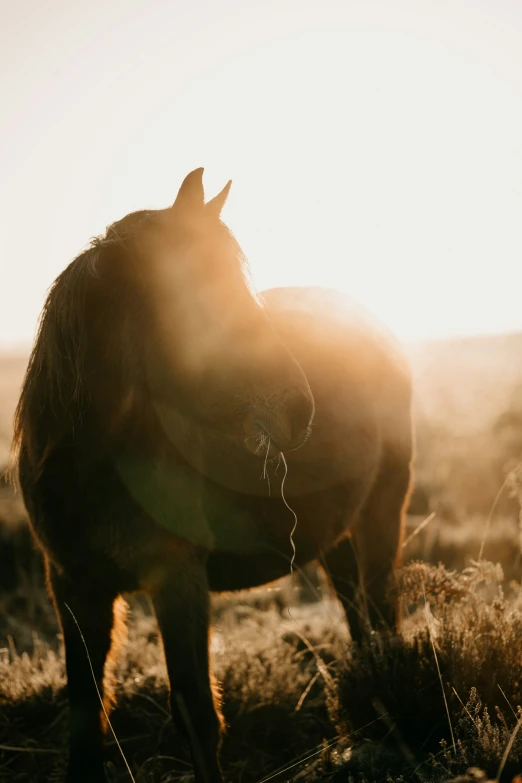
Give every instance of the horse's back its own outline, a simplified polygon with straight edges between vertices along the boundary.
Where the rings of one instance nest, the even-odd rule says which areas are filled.
[[[362,307],[340,292],[318,288],[279,288],[263,292],[266,309],[275,328],[304,370],[314,395],[318,417],[316,429],[320,427],[320,417],[328,412],[331,423],[337,423],[339,435],[353,423],[366,421],[369,426],[377,426],[384,440],[398,437],[410,428],[411,380],[410,368],[401,346],[391,333]]]
[[[310,441],[292,455],[292,461],[307,461],[317,455],[328,456],[333,469],[338,453],[343,464],[339,469],[350,471],[363,464],[375,460],[382,449],[411,452],[411,376],[408,362],[399,343],[390,332],[359,305],[339,292],[318,288],[280,288],[262,293],[266,309],[275,328],[303,369],[312,389],[316,406],[316,414]]]
[[[401,346],[391,333],[363,307],[342,292],[321,288],[270,288],[262,294],[265,309],[278,333],[288,346],[307,374],[312,373],[314,377],[321,377],[322,382],[315,385],[319,393],[324,384],[333,389],[336,383],[350,381],[358,386],[372,385],[372,398],[378,398],[380,389],[384,396],[404,392],[409,396],[411,385],[409,366]]]

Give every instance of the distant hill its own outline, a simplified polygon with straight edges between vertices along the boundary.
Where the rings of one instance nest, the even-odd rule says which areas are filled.
[[[416,415],[434,422],[449,422],[457,435],[481,428],[508,408],[515,396],[519,396],[522,411],[522,332],[502,335],[494,335],[423,342],[406,346],[414,372],[416,397]],[[0,353],[0,469],[7,461],[11,436],[12,419],[28,358],[28,353]]]
[[[450,421],[458,434],[480,428],[509,408],[517,397],[522,411],[522,333],[504,334],[432,341],[407,347],[414,373],[418,414],[435,422]]]
[[[29,355],[29,351],[25,353],[18,353],[10,352],[0,353],[0,473],[8,461],[12,432],[12,421]]]

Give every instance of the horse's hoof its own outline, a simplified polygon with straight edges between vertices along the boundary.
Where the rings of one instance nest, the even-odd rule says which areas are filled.
[[[69,768],[66,778],[66,783],[108,783],[104,769],[78,769],[77,767],[73,769]]]

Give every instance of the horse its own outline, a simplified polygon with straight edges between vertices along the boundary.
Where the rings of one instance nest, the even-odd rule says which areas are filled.
[[[133,212],[110,226],[57,277],[46,299],[15,416],[14,448],[20,485],[35,542],[43,554],[48,587],[63,634],[70,714],[68,782],[103,783],[103,740],[106,722],[99,698],[109,707],[112,689],[103,669],[117,649],[120,594],[144,590],[151,598],[163,641],[173,720],[190,747],[196,783],[223,783],[218,751],[223,727],[219,696],[209,662],[210,593],[249,588],[275,580],[314,560],[323,566],[344,609],[354,644],[376,629],[399,630],[400,610],[395,577],[411,480],[412,438],[410,369],[396,340],[344,295],[321,288],[282,288],[256,293],[241,248],[220,217],[231,183],[205,204],[202,168],[187,175],[171,208]]]

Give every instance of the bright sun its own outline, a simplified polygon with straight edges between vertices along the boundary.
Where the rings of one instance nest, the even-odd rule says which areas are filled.
[[[392,5],[371,0],[339,7],[286,0],[257,7],[228,0],[217,9],[202,0],[194,4],[132,2],[124,28],[119,13],[97,0],[85,15],[78,7],[65,9],[56,0],[54,12],[14,16],[8,52],[14,90],[7,98],[10,120],[2,130],[3,150],[10,150],[5,162],[0,210],[5,221],[2,254],[10,266],[0,308],[2,342],[30,341],[46,287],[94,233],[132,209],[168,204],[188,170],[204,164],[206,189],[210,197],[232,176],[234,185],[223,217],[246,249],[259,288],[281,285],[324,285],[349,291],[405,339],[522,328],[518,281],[521,254],[522,176],[522,6],[506,2],[469,4],[461,0],[436,5],[405,0]]]

